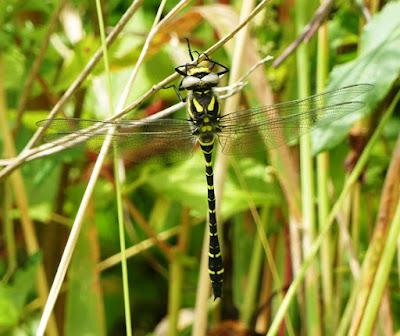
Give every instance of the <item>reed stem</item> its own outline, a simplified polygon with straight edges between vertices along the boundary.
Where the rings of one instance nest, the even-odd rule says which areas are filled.
[[[310,254],[310,249],[315,238],[315,218],[314,199],[315,195],[314,178],[313,159],[311,149],[311,134],[306,134],[300,138],[301,191],[302,195],[302,210],[303,216],[302,220],[303,236],[303,254],[305,258]],[[319,285],[318,282],[319,277],[318,274],[317,263],[314,263],[309,270],[305,278],[305,313],[304,320],[307,335],[320,335],[321,331],[319,299],[318,290]],[[300,99],[305,98],[310,95],[310,79],[309,56],[307,46],[303,43],[298,48],[296,52],[298,83],[298,95]],[[307,23],[306,19],[308,5],[308,1],[298,0],[296,3],[296,29],[299,34]]]

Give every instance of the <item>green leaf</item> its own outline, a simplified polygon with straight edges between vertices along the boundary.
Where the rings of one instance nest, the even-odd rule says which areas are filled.
[[[16,272],[11,283],[9,284],[4,284],[0,283],[0,327],[8,327],[15,326],[18,322],[21,315],[28,296],[32,291],[35,285],[35,281],[32,280],[36,278],[36,274],[41,258],[41,253],[32,255],[25,265]]]
[[[38,267],[42,257],[41,253],[36,253],[30,257],[30,258],[26,263],[23,268],[18,270],[15,275],[13,281],[13,288],[15,291],[14,302],[21,310],[24,305],[29,294],[35,286],[35,282],[31,279],[35,279]]]
[[[157,230],[159,232],[165,227],[167,223],[165,223],[166,219],[168,218],[168,214],[170,210],[171,206],[171,202],[167,199],[163,197],[159,197],[155,202],[150,214],[149,223],[149,224],[152,228]]]
[[[99,46],[99,42],[98,38],[92,35],[88,35],[73,46],[74,48],[70,51],[73,51],[71,58],[66,60],[61,72],[57,81],[56,90],[59,91],[66,90],[69,86],[76,78],[83,68],[88,62],[91,58]],[[97,74],[103,71],[103,66],[101,62],[97,64],[92,74]]]
[[[26,60],[25,55],[22,54],[21,50],[15,47],[10,47],[5,54],[4,60],[5,64],[4,66],[5,72],[5,82],[4,84],[7,89],[16,90],[21,90],[21,82],[23,82],[24,68],[25,62]]]
[[[381,12],[374,16],[370,22],[366,25],[361,37],[361,47],[359,56],[354,60],[345,64],[335,67],[330,75],[328,90],[359,83],[369,83],[374,84],[374,88],[367,96],[365,100],[367,105],[365,109],[353,113],[338,120],[326,127],[318,129],[313,132],[313,152],[317,153],[323,150],[331,148],[343,140],[355,121],[365,116],[369,113],[377,106],[378,102],[384,98],[399,75],[400,71],[400,2],[391,2],[386,5]]]
[[[152,189],[168,198],[178,202],[192,209],[199,214],[205,214],[206,208],[206,187],[204,175],[204,168],[201,163],[200,154],[179,165],[161,170],[152,174],[148,182]]]
[[[3,328],[8,328],[16,325],[18,321],[21,312],[17,305],[13,300],[14,290],[6,285],[0,283],[0,333]]]

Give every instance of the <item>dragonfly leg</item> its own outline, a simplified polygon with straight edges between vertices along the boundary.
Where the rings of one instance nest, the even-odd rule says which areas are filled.
[[[176,67],[175,66],[175,71],[179,74],[185,77],[186,75],[187,77],[187,73],[188,69],[187,64],[183,65],[180,66]]]
[[[218,74],[216,75],[221,76],[226,73],[230,71],[230,69],[224,65],[209,58],[209,57],[205,52],[204,54],[206,58],[209,62],[213,63],[213,65],[211,69],[212,70],[215,65],[221,66],[222,70],[216,73]]]
[[[171,86],[167,86],[163,88],[166,89],[173,88],[178,98],[181,102],[186,102],[186,98],[188,97],[183,97],[180,93],[177,87],[175,86],[177,85],[169,85]]]

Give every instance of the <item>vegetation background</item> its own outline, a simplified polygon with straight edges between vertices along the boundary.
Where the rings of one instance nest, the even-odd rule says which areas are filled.
[[[400,153],[398,101],[400,62],[400,1],[333,1],[299,0],[141,1],[13,0],[0,2],[0,142],[1,154],[0,335],[41,335],[47,326],[47,335],[278,335],[394,335],[400,331]],[[35,123],[52,115],[104,119],[131,104],[130,118],[138,119],[157,114],[178,101],[172,89],[162,90],[165,85],[178,82],[173,67],[189,62],[185,38],[189,38],[195,50],[202,52],[212,46],[211,57],[231,68],[229,83],[235,83],[250,67],[270,54],[275,59],[257,68],[242,92],[224,103],[224,111],[269,104],[358,83],[374,83],[374,88],[367,98],[364,112],[344,117],[317,134],[303,136],[298,147],[284,147],[266,154],[229,161],[219,154],[215,161],[217,198],[225,264],[225,282],[222,300],[211,301],[207,271],[206,190],[203,159],[198,151],[191,159],[171,165],[161,165],[145,159],[153,155],[150,143],[125,153],[125,161],[113,155],[105,158],[89,148],[76,147],[65,151],[42,142]],[[238,32],[234,29],[255,10],[262,10]],[[280,62],[280,57],[292,44],[293,52]],[[107,46],[102,36],[111,34],[115,39]],[[174,115],[185,117],[183,108]]]

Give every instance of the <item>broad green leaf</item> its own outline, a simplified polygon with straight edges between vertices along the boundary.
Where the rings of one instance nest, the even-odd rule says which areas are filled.
[[[373,110],[377,106],[378,102],[384,98],[399,75],[400,71],[400,1],[388,3],[381,12],[374,16],[370,22],[366,25],[362,34],[361,39],[360,53],[358,57],[352,61],[334,68],[330,75],[328,89],[333,89],[353,84],[362,83],[369,83],[374,84],[373,90],[367,95],[366,100],[367,105],[365,109],[356,112],[344,117],[328,126],[317,130],[313,134],[313,149],[314,153],[333,147],[343,140],[354,122]]]
[[[147,183],[156,191],[163,194],[164,196],[176,201],[192,209],[199,214],[205,214],[206,208],[206,187],[203,168],[201,164],[201,160],[200,155],[197,155],[185,162],[174,167],[159,171],[152,174]],[[199,202],[201,198],[203,201]]]

